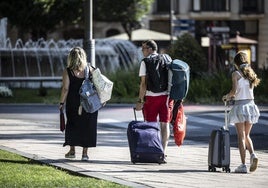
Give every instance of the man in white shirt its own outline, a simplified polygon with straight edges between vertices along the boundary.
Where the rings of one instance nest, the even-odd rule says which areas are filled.
[[[142,51],[145,58],[141,63],[140,68],[139,75],[141,79],[140,86],[139,95],[139,99],[136,105],[136,110],[143,110],[144,117],[145,121],[150,122],[155,122],[159,120],[160,124],[162,141],[164,151],[166,154],[166,150],[170,134],[169,125],[170,120],[170,116],[173,105],[173,101],[169,100],[167,84],[163,89],[157,90],[151,89],[149,88],[153,86],[147,87],[149,86],[150,74],[148,74],[148,67],[147,63],[152,63],[150,62],[145,62],[146,58],[150,58],[158,56],[157,49],[157,44],[152,40],[148,40],[142,43]],[[164,55],[164,60],[171,62],[171,58],[167,55]],[[159,85],[155,86],[159,88]],[[167,74],[166,77],[167,79]]]

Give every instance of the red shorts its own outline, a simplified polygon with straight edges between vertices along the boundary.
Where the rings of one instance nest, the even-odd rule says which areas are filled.
[[[173,100],[169,100],[167,103],[168,97],[167,95],[162,95],[160,96],[146,96],[145,101],[143,108],[143,112],[145,121],[151,122],[155,122],[158,121],[158,115],[159,117],[159,122],[163,122],[166,123],[170,122],[171,113],[173,106]]]

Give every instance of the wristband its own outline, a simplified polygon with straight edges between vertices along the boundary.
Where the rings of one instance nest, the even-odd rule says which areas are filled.
[[[64,103],[60,103],[60,105],[64,105]]]

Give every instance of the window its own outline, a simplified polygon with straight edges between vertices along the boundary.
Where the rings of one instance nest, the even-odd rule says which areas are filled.
[[[164,0],[166,1],[161,0],[157,0],[157,11],[155,12],[160,13],[169,13],[170,9],[170,0]]]
[[[264,13],[264,0],[253,0],[255,1],[249,0],[240,0],[240,13],[245,14],[253,13],[254,14],[260,14]]]
[[[192,0],[193,6],[193,11],[219,11],[217,12],[224,11],[229,11],[230,9],[230,0],[198,0]]]
[[[201,7],[200,4],[200,0],[193,0],[193,11],[200,11]]]

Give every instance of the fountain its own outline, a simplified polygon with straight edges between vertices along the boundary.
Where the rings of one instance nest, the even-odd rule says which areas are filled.
[[[83,40],[66,40],[68,41],[61,40],[56,42],[52,39],[48,41],[41,39],[35,42],[30,40],[24,44],[19,38],[13,48],[9,38],[5,42],[4,47],[0,47],[0,80],[5,81],[18,80],[16,82],[30,80],[44,80],[42,81],[49,80],[61,80],[61,77],[63,70],[66,66],[66,62],[68,53],[71,48],[77,46],[83,47]],[[135,45],[128,41],[115,39],[96,39],[96,65],[103,73],[114,72],[118,69],[128,70],[138,63],[141,57]],[[11,85],[15,87],[19,83]]]

